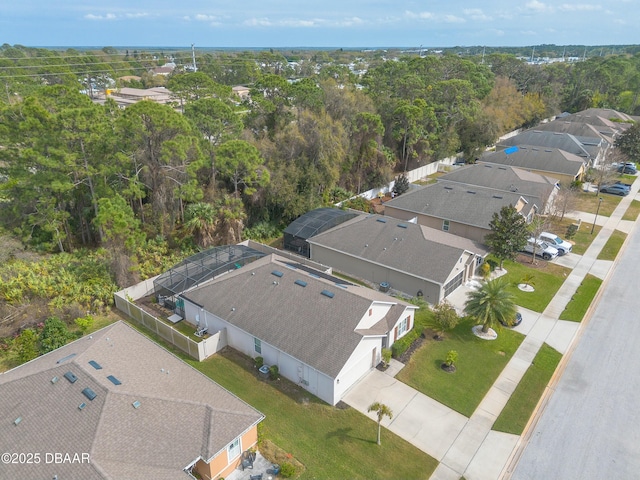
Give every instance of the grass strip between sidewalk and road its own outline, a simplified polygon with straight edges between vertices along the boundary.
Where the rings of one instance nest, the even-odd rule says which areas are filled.
[[[596,295],[602,283],[601,279],[590,274],[587,274],[583,280],[559,317],[562,320],[568,320],[577,322],[581,322],[585,314]]]
[[[636,221],[640,212],[640,201],[636,200],[633,200],[623,216],[621,220]]]
[[[498,339],[490,341],[481,339],[472,334],[471,327],[478,323],[468,317],[461,319],[457,327],[445,333],[443,342],[427,338],[395,378],[466,416],[470,417],[498,377],[525,337],[519,333],[504,327],[498,330]],[[442,370],[441,366],[450,350],[458,352],[455,373],[448,373]]]
[[[538,402],[558,365],[562,355],[547,344],[543,344],[499,416],[493,426],[493,430],[517,435],[521,435]]]
[[[601,260],[613,261],[617,256],[628,234],[622,232],[618,230],[614,230],[596,259]]]

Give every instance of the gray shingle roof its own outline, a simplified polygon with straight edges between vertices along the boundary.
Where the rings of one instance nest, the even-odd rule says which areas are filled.
[[[524,145],[537,146],[547,148],[554,148],[562,150],[584,158],[591,159],[593,154],[586,149],[584,145],[571,134],[565,133],[537,130],[527,130],[519,134],[499,142],[498,148],[503,147]]]
[[[392,303],[403,303],[387,295],[358,286],[343,287],[322,278],[316,278],[305,271],[287,267],[288,262],[282,257],[272,255],[263,258],[186,293],[184,297],[253,336],[292,356],[333,378],[337,376],[363,337],[354,331],[374,300]],[[333,298],[322,295],[323,289],[333,293]],[[305,287],[295,284],[296,279],[306,282]],[[272,274],[274,270],[282,273],[281,278]]]
[[[540,198],[530,195],[508,192],[497,192],[496,190],[478,186],[466,185],[443,181],[411,191],[387,202],[386,205],[417,214],[423,214],[481,228],[488,229],[494,212],[499,212],[502,207],[509,205],[515,205],[521,197],[528,203],[521,213],[526,216],[535,204],[541,210],[544,204]]]
[[[263,417],[260,413],[182,361],[121,321],[1,375],[0,438],[9,440],[12,450],[27,452],[47,452],[90,453],[90,464],[44,464],[24,466],[18,471],[11,465],[0,465],[0,478],[42,478],[79,479],[127,478],[182,479],[186,477],[182,470],[200,457],[208,460]],[[80,392],[88,386],[98,395],[91,401]],[[73,384],[62,376],[69,370],[78,378]],[[115,377],[122,383],[117,386],[107,379],[108,374]],[[103,369],[97,370],[89,364],[90,359],[96,361]],[[13,423],[18,416],[23,420],[16,427]],[[135,400],[141,403],[139,408],[132,407]],[[77,407],[83,402],[87,405],[82,411]],[[54,376],[59,379],[55,384],[50,381]]]
[[[575,176],[579,174],[584,164],[584,159],[572,154],[556,148],[546,148],[537,146],[525,145],[519,145],[514,153],[505,153],[510,150],[489,153],[482,156],[480,161],[528,169],[534,169],[540,171],[548,172],[552,175],[557,174]]]
[[[465,250],[483,255],[487,253],[486,247],[470,240],[419,225],[377,215],[362,215],[354,219],[308,240],[311,243],[380,265],[444,285]]]
[[[556,120],[538,125],[534,129],[544,131],[564,133],[573,135],[584,144],[587,143],[593,143],[592,139],[604,140],[609,144],[613,142],[613,138],[615,134],[615,130],[607,127],[600,127],[580,122],[576,122],[564,121],[564,119],[556,119]]]
[[[542,199],[548,198],[558,182],[557,178],[542,175],[519,168],[483,162],[481,163],[466,165],[440,177],[437,181],[446,181],[469,185],[475,185],[502,191],[523,193],[536,196]]]

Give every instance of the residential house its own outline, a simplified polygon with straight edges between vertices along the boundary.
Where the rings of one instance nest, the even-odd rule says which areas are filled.
[[[96,479],[189,479],[196,473],[204,479],[225,477],[239,465],[241,452],[257,445],[257,424],[264,418],[262,414],[187,364],[123,322],[118,322],[0,375],[0,419],[0,440],[3,452],[40,455],[31,462],[0,462],[0,479],[30,478],[91,480]],[[55,454],[68,455],[67,460],[56,461]]]
[[[576,155],[557,148],[549,148],[532,145],[517,145],[501,151],[490,152],[480,157],[479,162],[490,163],[521,168],[540,175],[557,178],[561,185],[568,185],[577,180],[582,180],[587,170],[587,164],[584,159]]]
[[[184,319],[192,324],[207,328],[208,332],[225,331],[227,344],[250,357],[262,356],[266,365],[277,365],[280,374],[331,405],[338,403],[346,391],[380,362],[382,348],[390,348],[395,341],[408,333],[413,326],[416,307],[380,292],[350,283],[275,254],[270,254],[184,292],[180,296],[184,303]]]
[[[108,89],[105,93],[107,98],[112,98],[119,106],[124,107],[134,104],[142,100],[147,100],[162,104],[166,104],[172,101],[171,92],[163,87],[157,87],[145,89],[141,89],[128,87],[122,87],[124,88]]]
[[[362,214],[353,219],[308,239],[312,260],[332,267],[349,275],[370,281],[386,289],[391,288],[409,295],[423,297],[428,303],[435,304],[440,302],[460,286],[470,280],[489,252],[485,246],[477,242],[439,230],[383,216]]]
[[[250,97],[250,90],[248,87],[239,85],[237,86],[233,86],[232,88],[232,92],[237,95],[240,99],[242,101]]]
[[[582,141],[572,134],[534,129],[524,131],[519,134],[500,141],[496,146],[496,151],[501,151],[510,147],[523,145],[543,147],[544,149],[555,148],[570,153],[582,158],[588,165],[593,166],[598,164],[604,157],[609,144],[600,138],[596,137],[590,137]]]
[[[614,143],[614,138],[617,132],[613,129],[603,126],[597,126],[579,122],[564,121],[561,117],[552,121],[540,124],[535,127],[535,130],[570,134],[577,138],[582,144],[587,145],[598,144],[603,140],[607,148]]]

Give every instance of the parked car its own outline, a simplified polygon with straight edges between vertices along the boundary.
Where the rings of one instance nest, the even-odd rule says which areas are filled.
[[[618,185],[622,186],[628,190],[630,191],[631,187],[631,185],[626,183],[624,183],[621,181],[616,181],[615,184]]]
[[[517,312],[515,317],[514,318],[510,323],[500,320],[500,322],[503,326],[508,327],[514,327],[519,325],[522,321],[522,315],[518,312]]]
[[[601,186],[599,191],[602,193],[606,193],[618,195],[623,196],[627,196],[630,190],[624,186],[619,184],[613,184]]]
[[[534,253],[534,245],[535,247],[535,254],[541,257],[546,260],[550,260],[555,259],[558,255],[558,251],[556,248],[541,240],[537,240],[532,237],[530,237],[523,251],[530,253]]]
[[[637,172],[637,168],[635,163],[631,162],[627,162],[627,163],[618,166],[618,170],[617,168],[618,173],[629,174],[634,174],[634,176]]]
[[[561,256],[571,252],[572,248],[572,244],[556,235],[552,233],[547,232],[543,232],[539,235],[539,239],[549,244],[558,250],[558,254]]]

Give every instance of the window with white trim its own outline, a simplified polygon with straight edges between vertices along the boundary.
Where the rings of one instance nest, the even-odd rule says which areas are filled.
[[[398,326],[398,337],[402,336],[405,332],[406,333],[408,325],[408,321],[409,317],[407,317],[401,321]]]
[[[449,231],[450,225],[450,221],[448,220],[443,220],[443,224],[442,229],[444,231]]]
[[[254,337],[254,351],[261,354],[261,340],[257,338]]]
[[[228,462],[231,463],[231,461],[239,456],[241,452],[240,438],[236,438],[228,447]]]

